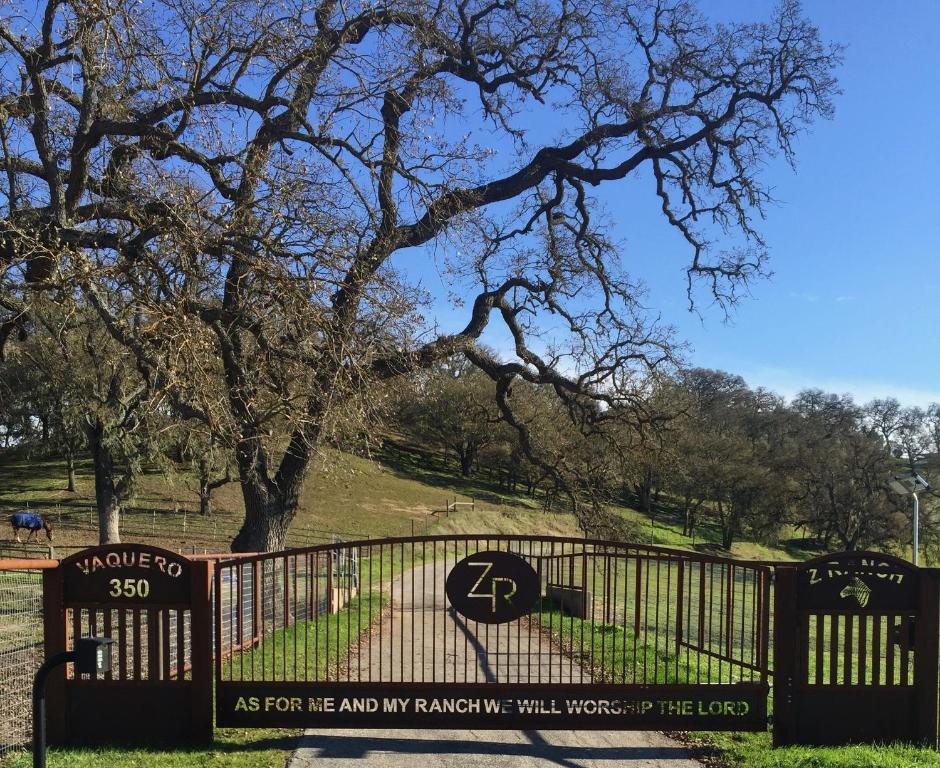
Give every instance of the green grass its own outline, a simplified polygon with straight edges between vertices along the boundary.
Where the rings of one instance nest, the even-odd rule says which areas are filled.
[[[551,601],[543,599],[529,618],[540,625],[575,663],[582,665],[595,681],[661,684],[682,683],[695,679],[699,671],[693,659],[685,660],[665,650],[642,643],[632,629],[620,626],[593,622],[568,615]]]
[[[223,669],[223,680],[321,680],[336,676],[336,671],[348,657],[349,650],[353,649],[361,634],[369,628],[370,623],[378,620],[388,600],[384,593],[377,591],[354,597],[345,608],[333,615],[324,614],[311,621],[300,622],[270,634],[256,647],[233,656]]]
[[[283,768],[288,750],[293,749],[298,734],[292,731],[272,730],[216,729],[214,743],[204,747],[127,747],[112,747],[92,749],[50,749],[47,759],[48,768],[100,768],[105,765],[111,768],[198,768],[205,766],[239,768]],[[31,753],[21,752],[12,754],[0,761],[3,768],[26,768],[32,765]]]
[[[840,747],[790,747],[772,748],[770,733],[705,733],[692,736],[694,743],[717,749],[725,765],[739,768],[940,768],[940,754],[931,749],[907,745],[858,746]]]
[[[333,531],[345,538],[396,536],[415,534],[482,532],[513,534],[578,535],[575,517],[564,512],[544,512],[538,502],[525,496],[502,493],[484,478],[461,478],[438,459],[394,448],[376,453],[371,459],[327,449],[311,468],[301,496],[298,512],[287,540],[292,547],[324,543]],[[238,483],[230,483],[213,493],[213,515],[208,519],[198,516],[192,478],[183,475],[169,476],[154,471],[140,477],[136,494],[126,505],[129,510],[123,521],[125,540],[160,545],[171,549],[224,551],[242,522],[244,508]],[[37,457],[29,461],[0,453],[0,513],[28,506],[50,512],[55,523],[57,509],[65,518],[56,528],[55,544],[62,547],[95,545],[97,537],[91,506],[94,502],[93,474],[89,460],[77,462],[77,492],[66,492],[65,461]],[[476,501],[475,509],[464,508],[446,517],[441,513],[447,501]],[[17,546],[5,527],[0,533],[0,545],[13,557]],[[183,531],[183,514],[172,514],[175,505],[186,511],[187,528]]]

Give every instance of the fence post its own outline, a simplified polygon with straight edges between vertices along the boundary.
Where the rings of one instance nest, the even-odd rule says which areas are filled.
[[[797,570],[791,566],[775,566],[774,613],[774,686],[773,743],[775,747],[795,743],[795,716],[793,696],[797,673],[797,662],[798,634],[796,602]]]
[[[938,666],[937,661],[940,650],[940,568],[920,569],[920,594],[919,617],[916,626],[914,661],[914,678],[917,689],[918,737],[926,745],[936,749],[938,745]]]
[[[678,562],[676,610],[676,638],[675,653],[678,669],[679,660],[684,634],[684,603],[685,561],[681,559]]]
[[[192,694],[191,735],[195,741],[210,742],[213,736],[213,671],[212,596],[213,566],[211,561],[192,561],[191,623],[191,676]],[[221,632],[221,617],[219,617],[217,632]]]
[[[261,561],[254,560],[250,563],[252,578],[251,610],[252,622],[252,630],[251,647],[254,647],[261,642],[261,619],[262,601],[261,597],[262,585],[262,579],[260,569]]]
[[[62,567],[42,571],[43,597],[44,658],[48,659],[68,650],[68,630],[65,617]],[[50,672],[46,686],[46,704],[47,740],[50,745],[63,745],[67,738],[67,718],[65,693],[66,677],[66,666],[62,665]]]

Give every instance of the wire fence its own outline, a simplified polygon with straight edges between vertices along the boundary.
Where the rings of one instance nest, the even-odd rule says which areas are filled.
[[[122,541],[154,544],[187,555],[223,551],[229,547],[242,521],[240,517],[229,515],[202,516],[184,508],[149,508],[127,507],[122,510],[120,529]],[[56,532],[56,541],[49,543],[41,531],[38,538],[30,542],[0,541],[0,558],[50,558],[63,557],[97,543],[98,523],[94,505],[71,504],[67,507],[51,504],[30,504],[30,511],[40,512],[48,517]],[[286,543],[288,548],[334,542],[337,538],[341,540],[370,538],[370,532],[318,528],[293,523],[289,529]],[[61,534],[68,534],[71,542],[79,539],[79,543],[65,545],[54,543],[62,540]],[[0,517],[0,523],[5,524],[5,519]]]
[[[43,629],[42,574],[37,570],[0,570],[0,759],[9,752],[26,746],[31,738],[31,687],[33,675],[43,659],[42,638]]]

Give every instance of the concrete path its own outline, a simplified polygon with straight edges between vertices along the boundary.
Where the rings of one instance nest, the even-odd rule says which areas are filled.
[[[307,730],[287,768],[302,768],[325,765],[335,768],[374,766],[378,768],[472,768],[479,766],[531,768],[610,768],[615,765],[657,768],[702,768],[690,749],[659,732],[436,730],[417,729]],[[456,679],[461,682],[548,680],[555,682],[590,682],[590,678],[555,649],[550,654],[546,639],[522,622],[515,622],[511,632],[464,621],[447,607],[443,586],[448,570],[440,563],[411,570],[393,580],[391,612],[382,620],[381,636],[396,641],[362,646],[358,656],[351,660],[351,679],[437,681]]]

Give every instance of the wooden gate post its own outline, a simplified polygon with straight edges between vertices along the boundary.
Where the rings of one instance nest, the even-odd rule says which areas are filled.
[[[791,566],[776,566],[775,571],[774,620],[774,666],[773,743],[775,747],[794,743],[795,729],[795,717],[793,695],[798,666],[797,662],[798,636],[796,601],[796,569]]]
[[[212,601],[213,564],[209,561],[192,561],[191,633],[192,737],[194,741],[210,742],[213,737],[213,668]],[[222,615],[216,617],[218,630],[221,634]]]
[[[930,568],[920,570],[920,596],[919,615],[915,631],[914,678],[917,689],[918,735],[925,745],[938,748],[938,663],[940,652],[940,569]]]
[[[68,629],[65,615],[62,566],[42,571],[43,593],[43,611],[44,655],[46,659],[68,650]],[[66,739],[66,695],[65,691],[66,673],[66,665],[62,665],[51,671],[47,679],[46,690],[46,724],[47,742],[52,745],[63,745]]]

